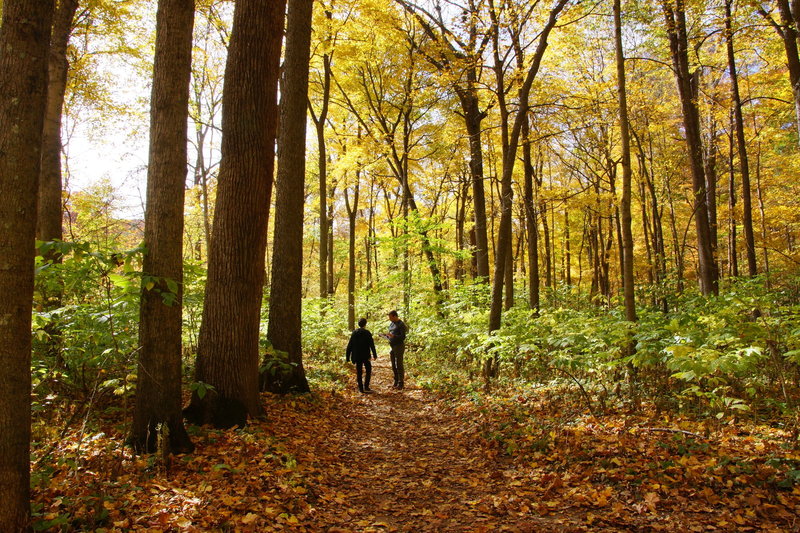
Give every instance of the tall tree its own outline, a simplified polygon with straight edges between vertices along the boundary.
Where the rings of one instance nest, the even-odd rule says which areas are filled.
[[[466,5],[451,4],[459,9],[467,24],[465,37],[460,37],[445,25],[441,16],[442,6],[438,0],[435,5],[438,16],[407,0],[395,0],[407,10],[415,15],[428,36],[436,46],[432,52],[426,52],[425,56],[440,72],[450,74],[453,89],[457,96],[461,107],[461,114],[469,140],[469,149],[470,157],[469,166],[473,195],[473,213],[474,219],[476,276],[484,280],[489,279],[489,250],[487,229],[482,132],[482,122],[487,116],[486,111],[481,109],[479,91],[482,56],[491,35],[487,33],[481,37],[477,22],[480,19],[478,5],[474,0],[468,0]]]
[[[742,109],[735,56],[732,23],[732,12],[731,8],[732,0],[725,0],[725,32],[726,44],[733,110],[733,123],[735,130],[742,184],[742,196],[743,208],[742,219],[745,236],[746,251],[748,266],[748,273],[751,277],[757,275],[758,271],[757,267],[752,215],[752,208],[750,175]]]
[[[237,0],[235,9],[223,90],[222,150],[205,295],[205,303],[200,333],[195,379],[214,388],[198,387],[186,412],[190,420],[225,427],[245,423],[247,416],[260,416],[263,411],[259,398],[258,367],[259,363],[258,344],[270,196],[273,180],[275,139],[278,115],[277,88],[285,10],[285,1]]]
[[[309,101],[309,109],[312,120],[314,122],[318,146],[319,200],[319,233],[320,237],[319,252],[319,289],[321,298],[328,297],[333,291],[329,291],[328,268],[328,243],[329,231],[327,179],[328,179],[326,141],[325,132],[329,109],[331,90],[332,61],[333,57],[332,43],[334,38],[330,33],[330,23],[333,15],[330,9],[325,9],[325,16],[328,23],[328,32],[324,37],[322,63],[323,69],[320,82],[322,102],[318,113],[314,111],[313,105]],[[322,310],[325,311],[325,306],[321,306]],[[329,283],[333,285],[333,279]]]
[[[622,42],[622,29],[620,0],[614,0],[613,7],[617,80],[622,156],[622,170],[623,176],[621,210],[621,223],[623,258],[623,272],[622,276],[626,317],[627,321],[636,321],[637,317],[635,308],[633,254],[634,249],[632,232],[631,209],[631,191],[632,171],[625,70],[625,61]]]
[[[800,37],[798,30],[798,23],[800,23],[800,5],[794,0],[776,0],[780,18],[780,23],[775,21],[759,3],[759,11],[770,23],[779,35],[783,43],[791,88],[794,102],[796,127],[798,135],[798,143],[800,143],[800,54],[798,50],[798,41]]]
[[[306,117],[313,0],[289,0],[288,7],[285,62],[279,140],[275,227],[275,235],[270,294],[268,336],[276,352],[287,352],[285,364],[275,364],[262,374],[262,389],[277,393],[308,392],[309,388],[302,362],[301,321],[303,264],[303,231],[306,135]]]
[[[62,118],[62,111],[67,83],[68,68],[67,49],[78,5],[78,0],[61,0],[54,10],[48,65],[47,101],[42,136],[42,156],[39,183],[36,238],[43,241],[63,240],[62,173],[61,159],[63,146],[61,136]],[[46,326],[50,344],[49,351],[59,366],[63,366],[63,356],[61,352],[61,330],[54,322]],[[45,296],[45,308],[53,309],[61,306],[62,290],[61,284],[56,284],[55,290]],[[44,256],[51,262],[60,262],[61,258],[54,248]]]
[[[356,169],[356,181],[353,187],[353,199],[351,205],[350,195],[348,189],[344,190],[346,208],[348,216],[349,225],[348,276],[348,329],[351,330],[355,329],[355,296],[356,274],[356,252],[355,248],[356,240],[356,220],[358,212],[358,207],[360,183],[360,169]]]
[[[713,249],[706,190],[706,180],[703,159],[703,150],[698,107],[697,88],[692,79],[689,61],[685,9],[683,0],[663,0],[662,6],[665,17],[676,82],[681,103],[685,137],[692,176],[692,185],[699,268],[698,277],[703,295],[718,294],[718,274]]]
[[[79,4],[78,0],[60,0],[54,13],[48,64],[47,102],[42,142],[42,160],[40,172],[37,223],[37,238],[42,241],[61,240],[63,236],[62,225],[62,172],[61,159],[63,146],[61,137],[62,111],[67,81],[68,69],[67,48],[76,12]]]
[[[0,30],[0,151],[0,279],[0,418],[0,531],[14,532],[28,530],[30,512],[31,360],[31,324],[33,293],[37,196],[41,159],[42,130],[46,103],[46,69],[54,4],[53,0],[4,0]]]
[[[537,74],[548,45],[548,38],[558,19],[559,14],[566,6],[569,0],[558,0],[551,9],[544,27],[539,35],[539,39],[530,64],[517,93],[518,103],[518,110],[508,134],[508,147],[503,149],[503,159],[501,185],[501,216],[495,256],[495,269],[492,290],[492,297],[489,321],[489,331],[500,329],[501,321],[505,265],[511,246],[512,188],[512,178],[522,125],[528,111],[530,90]],[[492,31],[496,33],[501,31],[498,23],[494,23]]]
[[[153,452],[157,449],[159,432],[166,431],[169,450],[175,453],[191,452],[194,448],[183,424],[181,391],[182,373],[182,326],[184,195],[187,170],[187,138],[194,10],[194,0],[159,0],[157,15],[155,56],[151,94],[150,137],[144,243],[147,249],[144,257],[139,329],[139,354],[135,406],[131,436],[134,448],[140,451]]]

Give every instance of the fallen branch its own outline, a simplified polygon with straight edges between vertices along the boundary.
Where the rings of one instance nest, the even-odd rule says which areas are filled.
[[[668,428],[647,427],[643,428],[638,428],[639,430],[646,431],[657,432],[674,433],[678,433],[693,437],[699,439],[704,439],[707,437],[689,431],[678,429]]]

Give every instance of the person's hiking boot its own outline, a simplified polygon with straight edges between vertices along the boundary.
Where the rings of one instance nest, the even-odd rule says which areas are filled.
[[[404,384],[403,382],[399,382],[395,387],[396,389],[400,390],[404,389]]]
[[[371,393],[373,392],[372,389],[368,388],[363,388],[365,389],[361,392],[367,393]]]

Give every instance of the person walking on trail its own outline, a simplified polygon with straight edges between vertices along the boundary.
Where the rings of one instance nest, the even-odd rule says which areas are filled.
[[[365,329],[367,322],[366,318],[361,318],[358,323],[359,328],[353,331],[349,340],[346,350],[346,361],[351,361],[356,365],[357,375],[357,382],[359,391],[363,393],[371,392],[370,385],[372,366],[370,360],[370,355],[372,355],[372,359],[377,359],[377,354],[372,334],[369,330]],[[362,367],[366,368],[366,374],[362,383]]]
[[[390,321],[389,330],[387,337],[391,348],[390,355],[390,359],[394,377],[394,381],[393,388],[400,389],[404,389],[404,363],[405,341],[407,329],[403,321],[400,319],[396,310],[392,310],[387,314]]]

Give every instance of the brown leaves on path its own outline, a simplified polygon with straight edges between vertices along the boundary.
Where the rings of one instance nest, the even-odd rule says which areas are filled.
[[[594,419],[558,396],[454,399],[412,387],[400,392],[390,389],[388,361],[375,365],[372,394],[357,393],[354,376],[345,391],[322,392],[296,397],[264,396],[268,421],[256,421],[243,430],[219,431],[203,428],[194,437],[197,453],[162,462],[157,456],[130,457],[112,428],[82,444],[82,465],[73,468],[64,459],[70,451],[49,466],[49,479],[37,486],[34,497],[38,529],[114,531],[440,531],[796,531],[800,522],[800,488],[791,483],[800,455],[781,449],[781,441],[766,428],[747,432],[737,426],[721,427],[710,433],[699,423],[672,421],[682,429],[654,431],[653,419],[616,416]]]

